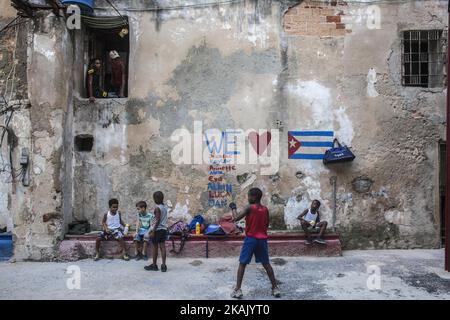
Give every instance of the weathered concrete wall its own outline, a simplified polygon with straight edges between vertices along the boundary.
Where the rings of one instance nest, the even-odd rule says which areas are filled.
[[[172,219],[188,218],[200,211],[212,223],[225,212],[227,203],[235,200],[242,209],[246,201],[246,193],[251,186],[258,186],[264,190],[264,202],[271,210],[271,228],[297,228],[298,224],[295,218],[315,198],[321,199],[324,219],[332,219],[332,189],[329,178],[337,177],[337,205],[336,228],[341,232],[346,248],[394,248],[439,247],[438,166],[438,140],[444,137],[445,91],[443,87],[430,89],[401,87],[401,31],[411,29],[447,29],[446,3],[442,1],[415,1],[391,4],[380,2],[381,28],[369,29],[362,13],[367,9],[367,4],[344,2],[259,1],[253,0],[229,4],[172,10],[138,11],[151,5],[141,0],[117,4],[130,21],[130,70],[128,99],[99,99],[92,105],[80,97],[80,56],[84,53],[75,31],[69,34],[61,22],[49,15],[46,20],[35,20],[28,45],[29,53],[28,91],[32,106],[14,121],[24,123],[22,146],[28,143],[32,153],[32,187],[10,190],[17,258],[50,259],[55,245],[72,219],[89,219],[97,229],[110,197],[118,197],[127,222],[134,223],[134,204],[142,198],[152,203],[151,194],[162,189],[172,209]],[[219,175],[210,175],[208,163],[176,165],[172,160],[175,142],[170,139],[175,130],[184,128],[194,133],[194,121],[201,121],[203,130],[212,129],[272,130],[271,151],[279,144],[279,169],[269,175],[261,174],[262,165],[238,164],[221,177],[229,192],[224,195],[224,207],[211,207],[207,185]],[[357,157],[353,163],[325,168],[321,161],[288,159],[287,133],[292,130],[330,130],[343,142],[351,146]],[[92,152],[74,152],[74,136],[87,133],[95,138]],[[98,0],[98,15],[115,15],[114,11]],[[161,6],[179,5],[181,1],[158,1]],[[54,218],[44,223],[43,214],[49,214]],[[201,132],[199,138],[206,149]],[[252,151],[248,142],[245,150]]]
[[[1,8],[0,17],[3,18],[14,18],[16,15],[16,10],[11,6],[11,2],[8,0],[0,0],[0,10]]]
[[[282,69],[279,39],[281,17],[278,3],[252,2],[228,6],[163,12],[158,15],[151,13],[128,14],[131,26],[130,79],[129,100],[122,103],[99,101],[94,107],[82,102],[75,106],[76,134],[90,134],[94,136],[94,151],[90,153],[77,153],[75,173],[75,202],[83,205],[74,208],[74,216],[91,218],[98,227],[109,197],[116,196],[121,200],[129,222],[134,216],[134,204],[141,199],[151,200],[152,192],[162,189],[178,215],[187,216],[200,211],[214,220],[224,210],[209,207],[206,187],[208,183],[208,165],[174,165],[171,160],[172,144],[169,139],[174,130],[182,127],[192,130],[194,120],[203,121],[205,128],[249,128],[248,116],[244,110],[247,103],[240,101],[243,96],[250,95],[248,100],[252,108],[261,108],[266,112],[278,109],[277,102],[272,99],[273,85]],[[233,190],[241,190],[235,175],[252,170],[251,166],[243,166],[226,177],[227,182],[233,184]],[[251,124],[256,128],[271,128],[274,121],[261,112],[261,117]],[[234,193],[233,197],[243,199],[242,190]],[[283,225],[283,213],[279,211],[279,218]],[[113,122],[115,114],[118,123]]]
[[[20,57],[20,61],[29,67],[25,70],[27,74],[19,77],[27,82],[29,106],[23,106],[15,110],[9,125],[17,139],[13,154],[13,163],[18,169],[22,148],[27,148],[30,152],[30,186],[22,185],[20,176],[10,184],[11,189],[8,195],[8,207],[13,224],[14,255],[16,259],[47,260],[54,258],[53,247],[61,240],[64,232],[63,201],[62,191],[65,187],[69,198],[73,191],[67,189],[66,171],[71,160],[70,144],[63,145],[64,131],[70,132],[71,123],[66,123],[66,113],[71,114],[72,92],[71,67],[73,59],[72,42],[64,24],[48,12],[37,12],[35,20],[23,23],[18,35],[26,40],[18,47],[28,53]],[[66,162],[65,154],[70,156]],[[69,130],[64,129],[67,124]]]
[[[23,99],[27,97],[26,75],[26,32],[23,26],[18,25],[4,30],[0,35],[0,125],[5,125],[10,117],[10,112],[6,113],[4,111],[6,107],[5,102],[8,101],[9,105],[16,104],[17,100]],[[0,128],[0,138],[3,137],[3,141],[0,148],[0,229],[6,228],[10,232],[13,228],[13,224],[10,207],[12,188],[12,181],[9,152],[8,134],[3,134],[3,128]],[[9,1],[0,0],[0,29],[4,28],[6,25],[14,20],[16,13],[14,9],[10,6]],[[16,131],[9,138],[21,133]],[[11,143],[13,150],[16,142]]]
[[[6,228],[11,230],[13,226],[8,204],[8,196],[11,192],[10,184],[6,183],[10,176],[7,172],[0,170],[0,228],[2,229]],[[2,50],[0,52],[0,94],[4,95],[6,84],[7,65],[10,65],[12,59],[11,48],[6,49],[8,44],[13,42],[12,33],[7,36],[5,35],[0,36],[0,42]],[[0,24],[0,29],[13,19],[10,14],[4,14],[9,12],[6,11],[7,4],[5,0],[0,1]],[[1,148],[0,153],[1,159],[7,155],[7,146],[5,142],[5,146]],[[4,120],[2,116],[0,120]],[[0,168],[4,168],[3,164]],[[4,121],[0,122],[4,124]]]
[[[275,1],[249,1],[209,8],[162,11],[158,13],[127,11],[131,23],[130,41],[130,93],[127,101],[100,101],[93,107],[80,100],[75,108],[75,133],[94,135],[94,152],[75,154],[75,202],[74,215],[92,220],[97,227],[109,197],[115,196],[120,199],[128,221],[132,219],[136,200],[151,199],[152,191],[162,189],[179,216],[201,212],[213,221],[225,211],[208,205],[208,165],[174,165],[170,157],[173,144],[169,138],[175,129],[185,128],[193,132],[193,121],[203,121],[203,128],[280,129],[280,168],[277,175],[261,176],[257,166],[238,165],[236,170],[225,175],[224,179],[234,189],[228,200],[236,200],[242,208],[249,186],[259,186],[264,190],[265,200],[272,212],[272,228],[298,227],[295,217],[314,198],[323,199],[323,216],[330,221],[332,203],[330,177],[337,176],[338,207],[336,224],[349,248],[439,247],[437,192],[437,142],[443,133],[445,92],[441,89],[404,88],[400,82],[400,31],[408,29],[446,29],[445,2],[434,1],[393,4],[380,3],[381,29],[368,29],[363,15],[368,5],[345,2],[314,4],[305,2],[295,7]],[[357,158],[354,163],[327,168],[320,161],[288,160],[286,135],[288,130],[332,130],[341,141],[352,146]],[[368,73],[373,68],[376,73],[375,93],[368,93]],[[359,192],[355,188],[361,176],[373,182],[368,190]],[[293,29],[295,15],[303,22],[312,22],[312,29]],[[129,7],[140,7],[139,2]]]
[[[446,29],[445,3],[437,1],[413,2],[398,5],[380,4],[381,14],[381,29],[368,30],[364,20],[348,19],[365,8],[350,5],[337,6],[335,13],[343,13],[352,24],[346,26],[352,33],[323,38],[320,30],[305,37],[296,36],[295,32],[288,38],[291,61],[301,64],[296,72],[292,71],[293,78],[301,79],[293,86],[304,103],[310,88],[316,88],[330,99],[312,103],[313,109],[321,108],[325,119],[330,116],[330,108],[335,116],[328,120],[337,121],[341,120],[339,136],[354,149],[359,158],[350,166],[345,166],[321,174],[322,179],[336,174],[338,181],[338,205],[337,224],[348,247],[359,248],[439,246],[439,208],[437,204],[438,140],[443,137],[444,124],[445,88],[427,89],[401,87],[401,52],[400,31],[411,29]],[[370,190],[359,192],[353,186],[354,179],[361,176],[373,180]],[[368,92],[368,72],[373,68],[376,73],[375,94]],[[321,185],[322,195],[329,194],[328,179],[323,179]],[[300,114],[315,112],[306,108]],[[326,64],[326,70],[316,71]],[[296,8],[300,13],[303,5]],[[300,116],[295,121],[302,121]]]

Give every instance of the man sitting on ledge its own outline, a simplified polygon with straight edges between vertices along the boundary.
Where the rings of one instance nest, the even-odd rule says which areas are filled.
[[[326,229],[327,225],[327,221],[320,221],[320,217],[319,208],[321,204],[319,200],[313,200],[310,209],[306,209],[299,215],[297,219],[299,219],[301,223],[302,228],[305,232],[306,238],[305,244],[312,244],[311,236],[310,235],[310,231],[320,229],[318,236],[314,241],[320,244],[326,244],[326,242],[323,238],[323,235]]]

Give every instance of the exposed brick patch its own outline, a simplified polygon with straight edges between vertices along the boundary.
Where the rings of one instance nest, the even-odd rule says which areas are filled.
[[[283,24],[284,30],[288,35],[307,36],[332,37],[339,37],[344,36],[352,31],[342,22],[342,18],[345,14],[345,7],[347,4],[343,1],[324,1],[322,2],[306,0],[300,4],[289,9],[285,14],[283,20]]]
[[[339,16],[327,16],[326,18],[328,23],[329,22],[340,23],[341,21],[341,16],[337,15]]]

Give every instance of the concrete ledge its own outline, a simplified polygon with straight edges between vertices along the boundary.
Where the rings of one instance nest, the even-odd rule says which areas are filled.
[[[273,256],[314,256],[323,257],[342,256],[342,250],[341,243],[337,234],[325,234],[326,245],[315,244],[309,245],[305,245],[305,236],[303,233],[283,232],[278,232],[269,234],[269,253]],[[169,257],[209,258],[228,257],[238,257],[245,235],[229,236],[219,236],[191,235],[185,245],[183,251],[179,254],[171,253],[172,247],[172,240],[166,241],[166,247]],[[96,234],[89,234],[80,236],[70,235],[66,235],[66,238],[59,244],[59,259],[65,261],[75,261],[81,259],[92,258],[95,253],[95,244]],[[102,242],[101,251],[104,258],[119,258],[121,255],[120,249],[116,241],[112,240]],[[134,257],[134,252],[133,237],[129,234],[125,239],[127,253],[130,257]],[[173,236],[176,251],[180,246],[180,236]],[[153,246],[150,243],[148,249],[149,257]]]
[[[325,235],[326,245],[315,244],[309,245],[305,245],[305,236],[301,233],[273,233],[268,236],[269,252],[271,256],[341,256],[342,252],[341,243],[337,234],[329,234]],[[238,257],[245,235],[231,236],[219,236],[191,235],[185,245],[183,251],[179,254],[171,253],[172,247],[172,240],[166,241],[166,247],[169,257],[189,257],[193,258],[226,257]],[[96,234],[78,236],[68,235],[59,245],[59,259],[65,261],[74,261],[93,257],[95,252],[95,244]],[[117,258],[121,256],[120,249],[116,241],[102,241],[101,252],[104,258]],[[125,236],[127,254],[131,257],[134,257],[134,248],[132,236]],[[175,249],[178,250],[180,245],[180,236],[173,236],[175,243]],[[153,245],[148,244],[149,256]]]

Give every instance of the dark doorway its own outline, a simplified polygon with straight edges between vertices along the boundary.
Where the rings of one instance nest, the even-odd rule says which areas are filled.
[[[439,185],[440,217],[440,226],[441,243],[443,247],[445,244],[445,190],[446,156],[446,144],[443,140],[439,144]]]

